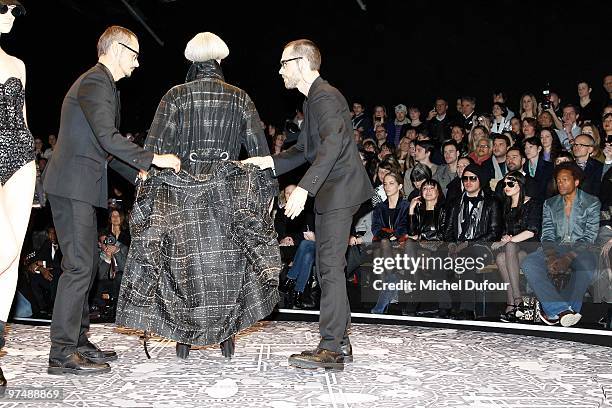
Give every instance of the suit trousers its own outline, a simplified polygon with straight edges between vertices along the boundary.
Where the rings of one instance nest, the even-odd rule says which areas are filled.
[[[63,272],[59,280],[53,311],[50,331],[51,343],[50,358],[62,358],[76,351],[78,347],[86,345],[88,341],[86,334],[89,329],[89,310],[88,297],[96,276],[96,260],[93,255],[97,253],[97,222],[95,208],[89,203],[48,194],[48,199],[51,205],[58,240],[63,253],[62,266]]]
[[[350,326],[350,307],[346,289],[346,279],[345,274],[346,260],[345,255],[347,250],[353,216],[361,206],[354,206],[347,208],[337,209],[322,213],[316,213],[315,217],[316,245],[316,260],[317,272],[321,288],[320,312],[319,327],[321,338],[319,348],[325,349],[336,352],[340,352],[340,347],[348,343],[348,330]]]

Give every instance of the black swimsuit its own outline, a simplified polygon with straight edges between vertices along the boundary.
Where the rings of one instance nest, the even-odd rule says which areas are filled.
[[[34,140],[28,128],[26,127],[23,115],[23,109],[25,97],[25,93],[21,80],[15,77],[10,77],[4,83],[0,83],[0,184],[4,185],[11,177],[16,172],[22,167],[35,159],[34,146]]]

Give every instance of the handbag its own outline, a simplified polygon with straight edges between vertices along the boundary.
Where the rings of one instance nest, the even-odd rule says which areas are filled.
[[[522,296],[522,305],[517,309],[516,314],[517,319],[522,322],[534,323],[538,323],[541,321],[540,316],[540,303],[535,296]]]
[[[358,245],[353,245],[348,247],[346,254],[346,262],[345,275],[347,279],[351,278],[364,261],[365,251],[362,247],[365,245],[360,244]]]

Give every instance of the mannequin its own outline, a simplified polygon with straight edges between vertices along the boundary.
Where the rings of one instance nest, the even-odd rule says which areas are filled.
[[[2,232],[0,244],[0,313],[0,349],[4,344],[4,331],[17,283],[19,258],[29,220],[33,197],[36,177],[34,141],[25,121],[26,111],[24,100],[25,74],[25,65],[21,60],[8,54],[0,48],[0,85],[6,94],[7,106],[16,108],[0,113],[0,228]],[[8,34],[11,30],[15,17],[26,13],[23,7],[17,0],[0,0],[0,34]],[[0,386],[3,390],[7,383],[0,367]]]

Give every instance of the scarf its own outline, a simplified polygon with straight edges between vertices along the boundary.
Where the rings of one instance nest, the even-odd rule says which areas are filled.
[[[474,239],[476,227],[480,220],[484,203],[484,197],[482,189],[476,197],[469,197],[465,191],[463,194],[460,203],[460,207],[458,229],[458,241],[462,242],[472,240]],[[470,211],[470,204],[472,204],[472,208]]]

